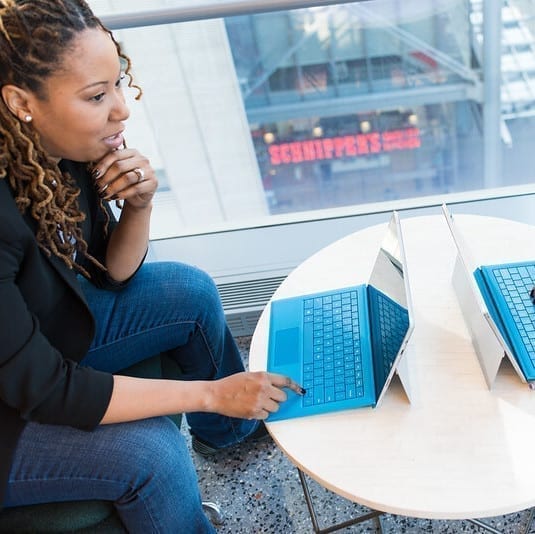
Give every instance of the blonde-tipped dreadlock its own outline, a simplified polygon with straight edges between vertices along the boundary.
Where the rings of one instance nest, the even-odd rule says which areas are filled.
[[[74,181],[68,174],[61,172],[57,164],[47,156],[34,129],[14,116],[0,97],[0,179],[7,178],[14,193],[17,206],[21,213],[29,213],[37,222],[36,238],[41,248],[48,254],[53,254],[62,259],[68,266],[86,275],[86,271],[74,261],[75,254],[80,254],[104,269],[87,251],[87,245],[82,236],[80,223],[86,217],[80,210],[78,202],[79,190]],[[0,86],[11,84],[32,91],[38,98],[47,99],[43,81],[62,67],[62,60],[72,47],[75,37],[84,30],[90,28],[100,28],[109,33],[121,58],[125,63],[129,86],[138,88],[138,99],[142,92],[133,82],[130,72],[131,64],[129,58],[121,52],[120,45],[92,12],[85,0],[0,0]],[[101,201],[101,210],[107,213]]]

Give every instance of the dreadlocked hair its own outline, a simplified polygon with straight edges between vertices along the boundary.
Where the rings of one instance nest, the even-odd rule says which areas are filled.
[[[35,130],[12,114],[0,97],[0,179],[7,179],[14,194],[17,207],[22,214],[28,213],[37,223],[36,239],[41,249],[62,259],[69,268],[76,270],[85,276],[90,276],[74,259],[77,255],[81,255],[104,271],[103,266],[88,253],[88,247],[83,238],[80,224],[85,218],[85,214],[81,212],[78,201],[80,191],[70,174],[62,172],[55,161],[48,157]],[[63,60],[74,45],[74,40],[79,33],[87,29],[100,28],[111,36],[128,78],[128,86],[138,90],[137,99],[141,97],[141,89],[133,83],[130,60],[121,50],[120,46],[111,33],[92,12],[85,0],[0,0],[0,86],[11,84],[33,92],[38,98],[47,99],[44,83],[47,78],[62,68]],[[101,209],[106,215],[105,231],[108,231],[109,216],[103,200],[99,200]]]

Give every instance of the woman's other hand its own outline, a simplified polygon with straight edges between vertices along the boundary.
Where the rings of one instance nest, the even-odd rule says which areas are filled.
[[[142,209],[150,205],[158,184],[154,171],[148,159],[136,150],[128,148],[116,150],[107,154],[99,161],[94,163],[92,169],[92,175],[100,196],[105,200],[123,200],[134,208]]]

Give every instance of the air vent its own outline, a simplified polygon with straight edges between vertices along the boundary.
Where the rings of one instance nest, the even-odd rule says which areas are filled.
[[[285,276],[278,276],[269,278],[246,280],[229,283],[217,284],[228,323],[232,333],[235,337],[252,335],[262,311],[276,290],[285,278]]]

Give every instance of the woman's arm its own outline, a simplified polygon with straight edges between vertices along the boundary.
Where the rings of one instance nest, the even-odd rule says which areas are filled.
[[[279,403],[288,398],[282,388],[290,388],[298,394],[303,394],[303,390],[289,378],[281,375],[264,372],[241,372],[216,381],[188,381],[138,378],[116,375],[111,399],[101,424],[116,423],[162,415],[199,411],[216,413],[233,417],[249,419],[264,419],[272,412],[277,412]]]
[[[137,150],[128,149],[114,151],[108,154],[101,160],[93,165],[93,174],[100,196],[106,200],[122,200],[124,204],[119,220],[110,238],[106,255],[106,265],[110,277],[119,282],[127,279],[137,270],[147,251],[149,236],[150,218],[152,207],[152,199],[158,184],[153,170],[148,159],[140,154]]]
[[[119,282],[126,280],[135,272],[143,260],[147,251],[149,238],[149,228],[152,203],[142,208],[135,208],[130,204],[125,202],[124,206],[121,212],[120,218],[109,240],[106,256],[106,266],[110,277]]]

